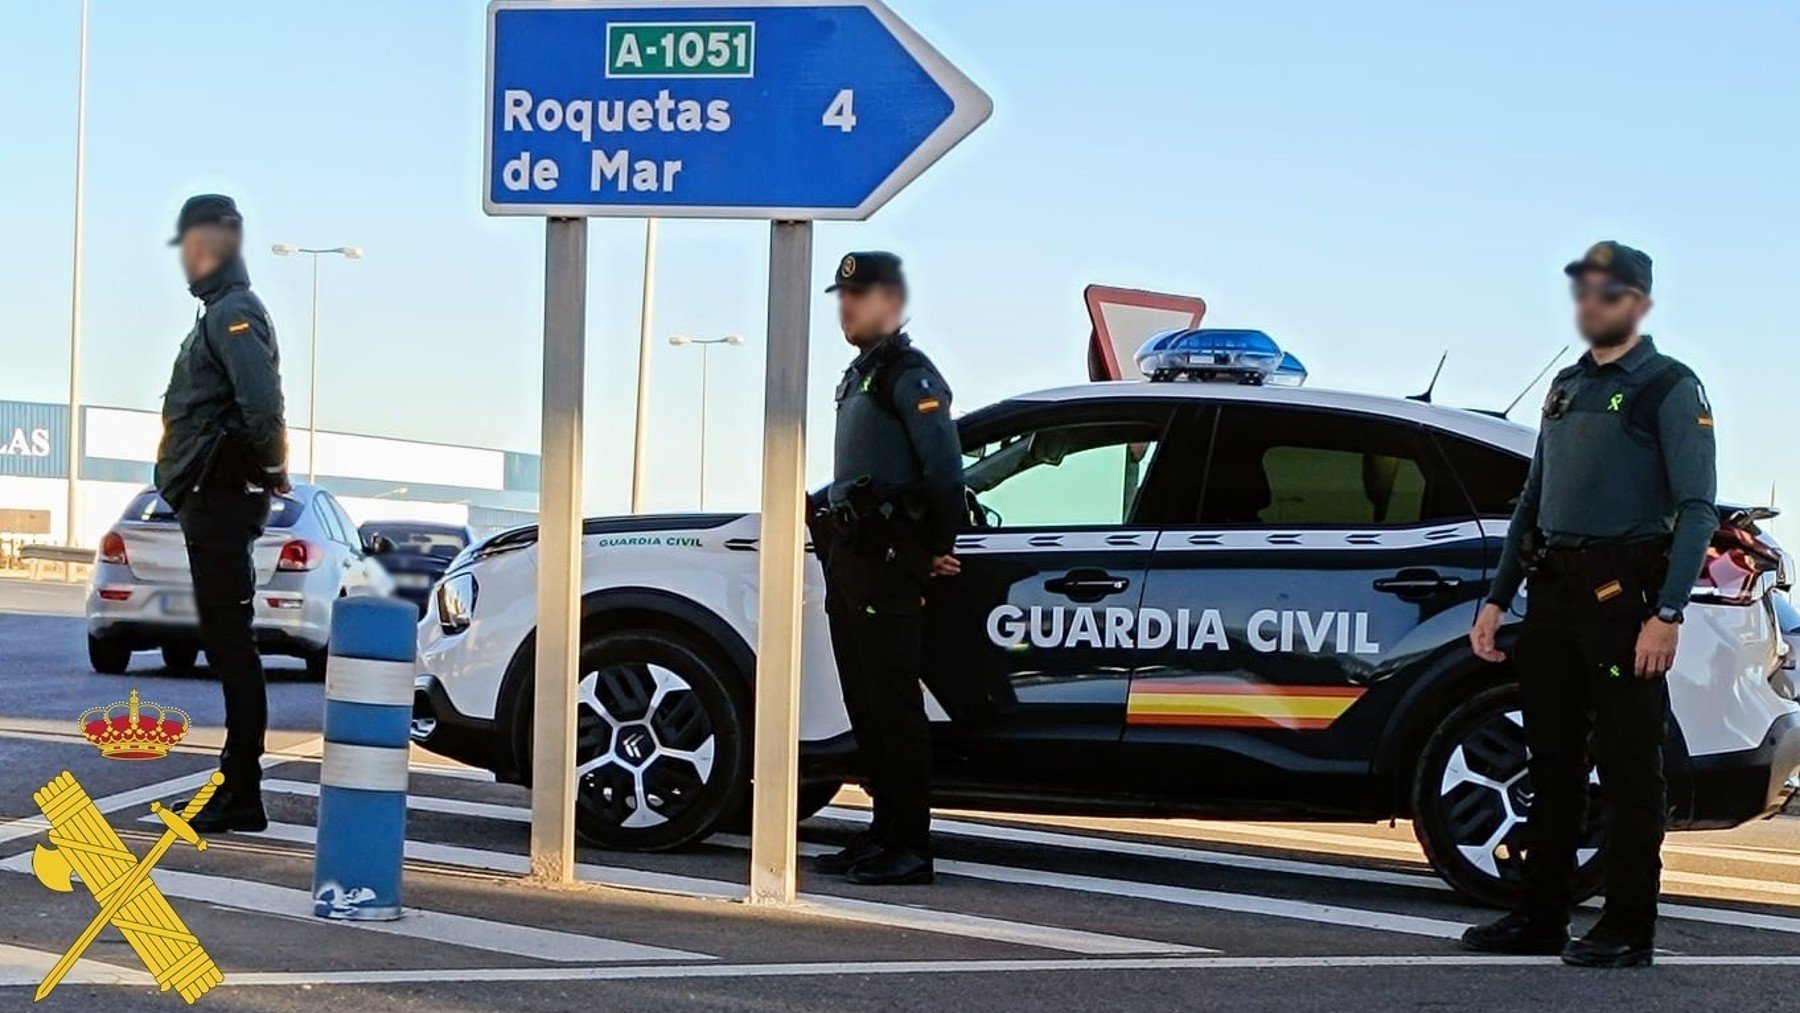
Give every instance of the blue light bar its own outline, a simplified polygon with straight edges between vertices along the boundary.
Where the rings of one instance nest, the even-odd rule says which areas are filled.
[[[1269,383],[1295,387],[1304,382],[1307,372],[1297,358],[1283,351],[1271,337],[1261,330],[1241,329],[1199,328],[1168,331],[1153,336],[1138,350],[1137,359],[1140,370],[1151,381],[1195,380],[1205,382],[1231,382],[1253,385]]]

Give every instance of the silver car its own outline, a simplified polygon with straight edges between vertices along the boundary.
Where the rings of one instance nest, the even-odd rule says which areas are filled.
[[[391,595],[394,582],[375,558],[384,545],[363,545],[356,526],[332,494],[314,486],[296,485],[288,495],[273,497],[269,522],[252,550],[256,582],[254,630],[263,653],[303,658],[310,676],[323,678],[333,603],[342,595]],[[133,651],[159,649],[168,669],[184,672],[194,664],[201,645],[185,543],[174,511],[149,487],[134,497],[117,523],[101,540],[86,605],[89,659],[95,671],[115,675],[128,669]]]

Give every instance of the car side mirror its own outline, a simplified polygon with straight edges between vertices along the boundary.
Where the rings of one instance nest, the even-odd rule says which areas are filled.
[[[380,556],[392,553],[396,550],[395,544],[386,536],[379,534],[375,534],[366,543],[365,550],[368,555]]]

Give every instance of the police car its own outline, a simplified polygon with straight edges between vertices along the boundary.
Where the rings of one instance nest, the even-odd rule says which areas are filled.
[[[1094,383],[1013,397],[960,418],[972,522],[957,543],[962,575],[933,583],[922,673],[935,734],[937,804],[1022,812],[1358,821],[1411,818],[1429,861],[1453,887],[1485,903],[1505,903],[1516,888],[1531,793],[1513,670],[1474,659],[1465,638],[1492,573],[1533,445],[1533,430],[1497,417],[1412,400],[1292,386],[1295,374],[1245,377],[1262,345],[1196,331],[1158,337],[1145,349],[1144,373],[1163,382]],[[606,847],[676,848],[741,820],[750,774],[751,691],[756,647],[758,517],[739,513],[599,518],[584,523],[577,816],[583,836]],[[1772,812],[1800,761],[1800,719],[1782,635],[1783,554],[1744,511],[1720,529],[1688,613],[1670,683],[1674,714],[1666,755],[1676,827],[1725,828]],[[529,775],[536,530],[520,527],[471,546],[450,567],[421,623],[414,738],[427,748],[523,783]],[[858,773],[823,616],[821,573],[809,564],[805,588],[801,813],[809,816]],[[1598,887],[1599,838],[1582,852],[1584,893]]]

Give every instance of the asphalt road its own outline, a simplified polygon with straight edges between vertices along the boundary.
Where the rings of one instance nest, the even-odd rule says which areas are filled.
[[[1405,827],[1028,819],[941,812],[938,884],[883,892],[807,874],[800,908],[773,911],[737,904],[748,866],[743,841],[725,836],[676,855],[635,855],[582,850],[579,889],[551,891],[522,885],[529,797],[422,754],[415,756],[404,920],[367,927],[309,918],[321,689],[295,674],[271,686],[276,755],[269,770],[270,833],[216,838],[205,853],[177,847],[158,865],[157,884],[224,972],[226,983],[201,1000],[208,1009],[301,1010],[327,1003],[369,1010],[601,1008],[859,1010],[888,1009],[1530,1009],[1800,1008],[1800,819],[1781,818],[1732,831],[1672,837],[1660,966],[1643,972],[1580,972],[1543,959],[1502,960],[1463,953],[1453,938],[1476,912],[1429,875]],[[96,910],[85,893],[51,893],[28,872],[41,827],[30,793],[60,770],[73,771],[135,852],[149,848],[148,801],[184,797],[210,767],[220,714],[216,688],[204,676],[170,677],[146,654],[126,677],[97,676],[86,669],[78,618],[0,613],[0,913],[0,1003],[24,1005],[35,983]],[[145,698],[190,712],[197,745],[154,763],[105,762],[80,738],[75,719],[87,707],[123,698],[134,685]],[[122,938],[107,930],[48,1003],[122,1010],[176,1008],[180,999],[157,991]],[[849,791],[801,831],[804,852],[824,850],[853,833],[865,814]]]

